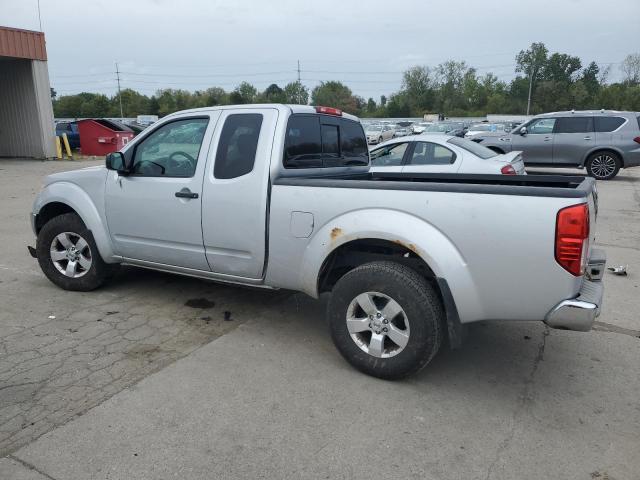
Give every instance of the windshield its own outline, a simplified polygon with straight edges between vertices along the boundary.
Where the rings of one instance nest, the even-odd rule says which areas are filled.
[[[457,137],[452,137],[446,142],[455,145],[483,159],[487,159],[492,158],[498,156],[496,152],[476,142],[469,140]]]
[[[365,129],[368,131],[380,131],[382,130],[382,126],[378,126],[380,125],[376,126],[369,126]]]
[[[482,132],[491,131],[491,130],[490,126],[486,124],[481,124],[483,125],[474,125],[471,127],[470,128],[471,131],[478,131]]]

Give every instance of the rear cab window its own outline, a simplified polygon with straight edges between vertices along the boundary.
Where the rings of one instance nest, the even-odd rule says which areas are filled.
[[[289,119],[287,125],[283,164],[285,168],[319,168],[364,165],[368,165],[369,159],[366,137],[360,123],[349,119],[317,114],[292,114]]]

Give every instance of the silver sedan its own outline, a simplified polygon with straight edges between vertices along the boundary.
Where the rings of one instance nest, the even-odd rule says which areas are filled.
[[[455,136],[431,134],[397,138],[383,143],[370,150],[371,162],[371,171],[381,172],[426,173],[461,173],[522,175],[526,174],[521,154],[517,151],[506,154],[499,154],[475,142]]]

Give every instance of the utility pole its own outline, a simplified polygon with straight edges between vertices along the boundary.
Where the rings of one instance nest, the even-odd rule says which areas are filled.
[[[120,110],[121,117],[120,119],[122,122],[123,118],[123,110],[121,92],[120,81],[118,64],[117,62],[115,63],[116,67],[117,82],[118,88],[118,94]]]
[[[530,81],[528,95],[527,110],[526,115],[529,116],[530,110],[531,99],[533,78],[535,70],[535,67],[532,67],[532,69],[530,73]]]
[[[40,6],[40,0],[38,0],[37,3],[38,12],[39,28],[42,33],[41,11]]]
[[[301,77],[300,62],[298,59],[297,64],[297,73],[298,93],[298,104],[301,104],[301,89],[300,91],[301,84]]]

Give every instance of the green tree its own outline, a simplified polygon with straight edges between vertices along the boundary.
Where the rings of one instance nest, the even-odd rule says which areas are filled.
[[[325,106],[338,108],[346,112],[355,114],[359,113],[359,108],[358,101],[354,96],[351,90],[345,85],[337,81],[324,81],[313,89],[311,96],[311,101],[313,105]]]
[[[375,100],[373,98],[369,98],[367,101],[367,113],[371,115],[375,114],[377,107]]]
[[[542,77],[542,72],[547,62],[548,48],[542,43],[537,43],[533,42],[528,50],[521,50],[516,57],[516,67],[515,71],[524,73],[529,81],[528,97],[532,97],[536,84]],[[529,107],[527,102],[527,115],[529,112]]]
[[[289,104],[296,104],[307,105],[309,101],[309,92],[306,86],[298,81],[287,83],[284,88],[285,102]]]
[[[230,95],[230,100],[232,104],[248,104],[253,103],[257,95],[257,90],[254,86],[247,82],[243,80]]]
[[[268,86],[263,93],[263,98],[266,103],[286,103],[286,95],[283,89],[278,86],[278,85],[274,83]]]
[[[624,82],[632,85],[636,85],[640,84],[640,53],[634,53],[626,56],[620,67],[620,68],[624,75]]]
[[[428,67],[422,66],[415,66],[404,72],[402,83],[402,90],[406,95],[407,101],[409,105],[411,113],[416,116],[421,116],[434,108],[435,95],[434,90],[434,80]]]

